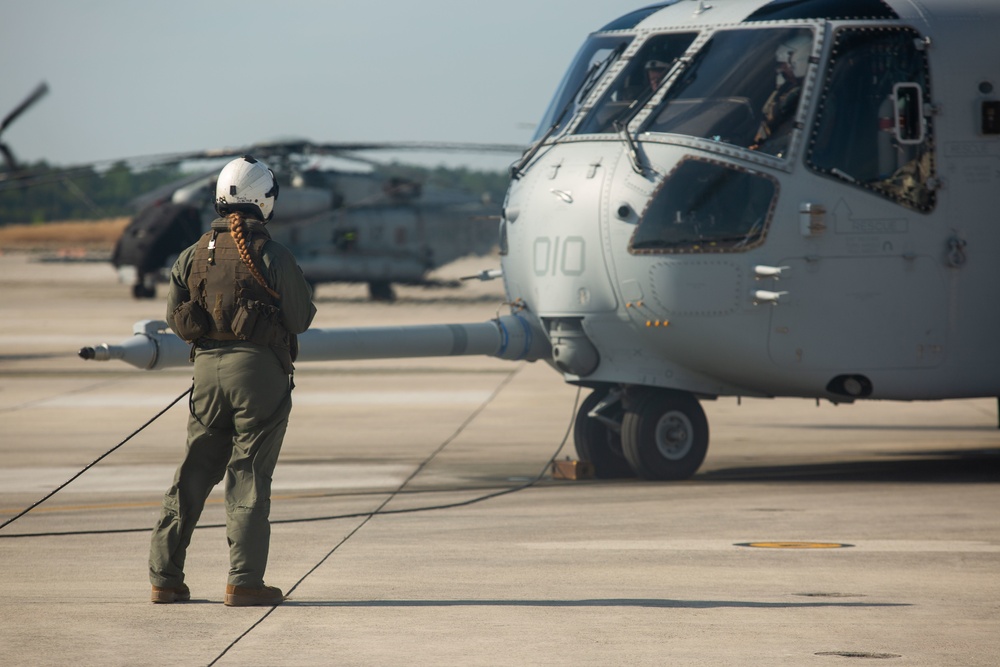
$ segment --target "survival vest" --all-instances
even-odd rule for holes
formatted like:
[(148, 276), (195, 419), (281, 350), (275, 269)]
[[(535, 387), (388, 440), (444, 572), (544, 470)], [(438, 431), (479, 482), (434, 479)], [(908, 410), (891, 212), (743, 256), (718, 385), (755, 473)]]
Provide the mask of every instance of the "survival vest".
[[(205, 332), (200, 338), (215, 340), (243, 340), (271, 347), (276, 353), (288, 372), (292, 372), (294, 337), (284, 327), (278, 302), (257, 281), (241, 258), (235, 241), (230, 234), (227, 220), (221, 219), (212, 222), (212, 230), (203, 235), (197, 243), (193, 256), (187, 283), (190, 298), (207, 312)], [(262, 248), (271, 237), (262, 225), (247, 224), (245, 228), (248, 252), (259, 270), (264, 271)]]

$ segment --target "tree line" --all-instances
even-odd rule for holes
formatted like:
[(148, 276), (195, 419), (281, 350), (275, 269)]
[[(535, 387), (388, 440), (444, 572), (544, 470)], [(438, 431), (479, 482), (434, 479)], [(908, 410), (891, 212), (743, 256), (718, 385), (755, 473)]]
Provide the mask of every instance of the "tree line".
[[(133, 170), (126, 162), (118, 162), (103, 171), (90, 167), (66, 171), (38, 162), (25, 168), (33, 177), (22, 181), (4, 183), (4, 170), (0, 169), (0, 225), (19, 223), (39, 224), (67, 220), (90, 220), (135, 215), (135, 199), (160, 187), (184, 178), (186, 174), (176, 165)], [(439, 166), (432, 168), (394, 164), (387, 168), (388, 172), (435, 185), (480, 193), (489, 193), (494, 201), (501, 201), (509, 181), (506, 173)]]
[(45, 161), (26, 166), (23, 171), (30, 174), (28, 178), (8, 183), (0, 180), (0, 224), (23, 223), (41, 223), (53, 221), (99, 219), (133, 214), (132, 200), (144, 193), (180, 178), (182, 174), (177, 166), (160, 167), (134, 171), (125, 162), (119, 162), (102, 171), (89, 167), (66, 170), (50, 167)]

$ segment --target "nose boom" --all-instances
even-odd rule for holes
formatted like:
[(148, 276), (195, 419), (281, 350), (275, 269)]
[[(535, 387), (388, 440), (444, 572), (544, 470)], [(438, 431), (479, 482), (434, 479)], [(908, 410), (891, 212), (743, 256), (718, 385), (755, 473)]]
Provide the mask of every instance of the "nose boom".
[[(503, 359), (532, 361), (551, 357), (549, 341), (535, 320), (522, 314), (508, 314), (486, 322), (476, 323), (385, 327), (310, 329), (299, 336), (299, 362), (399, 358), (463, 356), (491, 356)], [(134, 324), (133, 337), (118, 344), (103, 344), (79, 350), (80, 358), (99, 361), (119, 360), (141, 369), (150, 370), (183, 366), (190, 363), (190, 346), (168, 330), (166, 321), (144, 320)]]

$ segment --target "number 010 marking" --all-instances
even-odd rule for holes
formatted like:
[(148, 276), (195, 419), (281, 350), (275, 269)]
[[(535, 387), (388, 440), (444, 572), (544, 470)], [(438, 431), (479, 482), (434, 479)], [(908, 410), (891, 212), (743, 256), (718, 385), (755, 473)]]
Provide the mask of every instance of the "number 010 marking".
[(558, 237), (537, 237), (534, 243), (534, 272), (536, 276), (554, 276), (558, 274), (569, 276), (577, 276), (582, 275), (586, 268), (585, 257), (586, 244), (584, 238), (580, 236), (570, 236), (562, 240)]

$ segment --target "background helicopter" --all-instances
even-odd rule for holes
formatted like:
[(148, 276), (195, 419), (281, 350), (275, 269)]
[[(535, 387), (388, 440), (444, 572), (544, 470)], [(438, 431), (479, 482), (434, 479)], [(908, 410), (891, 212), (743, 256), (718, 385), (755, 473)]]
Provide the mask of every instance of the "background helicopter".
[[(426, 274), (442, 265), (469, 254), (483, 255), (495, 247), (500, 205), (489, 192), (471, 192), (429, 185), (410, 178), (388, 174), (374, 161), (357, 155), (358, 151), (389, 150), (419, 150), (518, 153), (523, 147), (509, 145), (441, 143), (317, 143), (293, 141), (174, 156), (173, 160), (204, 160), (252, 154), (271, 165), (279, 181), (281, 204), (268, 226), (271, 236), (293, 250), (307, 279), (314, 284), (326, 282), (365, 282), (373, 300), (393, 300), (392, 283), (431, 284)], [(185, 179), (141, 198), (139, 211), (115, 245), (112, 262), (122, 275), (134, 277), (133, 294), (138, 299), (155, 297), (155, 285), (180, 251), (195, 241), (216, 215), (213, 206), (215, 182), (219, 167), (216, 163), (205, 175)], [(364, 170), (343, 168), (344, 160), (364, 166)], [(340, 165), (332, 164), (330, 158), (337, 158)]]
[[(689, 478), (708, 452), (709, 427), (699, 401), (725, 396), (802, 397), (849, 403), (858, 400), (928, 400), (1000, 396), (1000, 318), (995, 307), (1000, 287), (1000, 229), (994, 220), (1000, 181), (1000, 99), (995, 64), (1000, 61), (1000, 6), (990, 0), (673, 0), (628, 13), (589, 36), (559, 87), (531, 146), (514, 166), (500, 228), (501, 266), (511, 314), (483, 324), (373, 330), (312, 329), (301, 337), (302, 360), (488, 353), (506, 359), (546, 360), (570, 382), (594, 390), (578, 411), (574, 436), (579, 456), (593, 462), (600, 477)], [(144, 369), (187, 363), (188, 348), (158, 322), (146, 321), (129, 342), (81, 349), (83, 358), (120, 359)]]
[[(116, 242), (111, 261), (136, 298), (152, 298), (176, 256), (200, 236), (214, 218), (214, 185), (220, 165), (235, 156), (251, 153), (271, 165), (281, 185), (281, 205), (269, 225), (270, 234), (294, 252), (307, 279), (314, 285), (325, 282), (367, 282), (370, 296), (378, 301), (394, 299), (393, 283), (438, 285), (426, 277), (429, 272), (462, 256), (485, 254), (495, 247), (500, 208), (495, 193), (437, 186), (398, 174), (360, 153), (378, 151), (416, 151), (518, 154), (522, 145), (425, 142), (369, 142), (317, 143), (299, 140), (257, 144), (243, 147), (139, 158), (145, 167), (189, 164), (194, 173), (137, 198), (133, 203), (138, 211)], [(68, 179), (91, 165), (64, 168), (38, 176), (20, 167), (8, 145), (0, 143), (7, 169), (0, 182), (12, 186), (29, 187), (38, 180)], [(0, 134), (48, 92), (48, 84), (42, 83), (2, 120)]]

